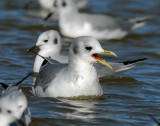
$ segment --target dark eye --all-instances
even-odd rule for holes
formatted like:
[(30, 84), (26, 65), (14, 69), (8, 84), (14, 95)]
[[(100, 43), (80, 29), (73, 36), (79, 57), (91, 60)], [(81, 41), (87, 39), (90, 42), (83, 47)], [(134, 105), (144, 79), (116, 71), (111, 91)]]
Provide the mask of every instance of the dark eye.
[(58, 43), (58, 39), (56, 37), (54, 40), (54, 44), (57, 44)]
[(91, 51), (92, 49), (92, 47), (90, 46), (86, 47), (85, 48), (85, 49)]
[(62, 6), (65, 7), (67, 5), (65, 1), (63, 1)]
[(49, 41), (47, 39), (43, 41), (45, 42), (45, 43)]
[(8, 113), (12, 113), (12, 111), (11, 110), (7, 110)]

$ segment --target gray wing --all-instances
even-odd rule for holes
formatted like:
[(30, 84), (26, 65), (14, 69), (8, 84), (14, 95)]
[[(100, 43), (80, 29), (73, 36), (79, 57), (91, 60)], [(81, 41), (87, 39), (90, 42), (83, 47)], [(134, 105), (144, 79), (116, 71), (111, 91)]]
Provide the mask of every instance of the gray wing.
[(103, 15), (99, 15), (85, 14), (83, 12), (81, 16), (84, 17), (79, 20), (79, 22), (81, 22), (86, 23), (83, 20), (83, 18), (87, 19), (85, 20), (87, 21), (91, 23), (92, 23), (93, 28), (94, 28), (101, 31), (104, 30), (109, 29), (111, 30), (120, 29), (118, 28), (129, 31), (131, 28), (133, 24), (128, 22), (128, 20), (122, 20), (110, 17), (111, 16)]
[(142, 58), (142, 59), (133, 60), (129, 61), (125, 61), (120, 63), (108, 62), (107, 63), (114, 69), (112, 70), (110, 69), (105, 66), (104, 66), (100, 64), (95, 64), (95, 67), (97, 71), (98, 77), (100, 78), (108, 76), (112, 76), (119, 73), (124, 72), (133, 68), (141, 61), (146, 60), (146, 58)]
[(121, 29), (125, 31), (130, 31), (135, 30), (145, 25), (147, 22), (148, 21), (156, 17), (154, 16), (148, 16), (136, 18), (128, 19), (130, 20), (125, 20), (117, 18), (113, 18), (109, 16), (105, 15), (87, 15), (83, 14), (84, 17), (88, 19), (88, 21), (92, 23), (92, 27), (93, 25), (95, 29), (101, 30), (110, 29), (110, 30)]
[(58, 54), (55, 58), (55, 54), (53, 57), (51, 56), (53, 59), (61, 63), (68, 63), (68, 56), (60, 54), (59, 56)]
[(61, 63), (68, 63), (68, 56), (61, 55), (60, 57), (61, 61)]
[(126, 71), (133, 68), (134, 67), (136, 66), (132, 64), (133, 65), (125, 65), (122, 63), (116, 63), (108, 62), (108, 64), (114, 69), (112, 70), (110, 69), (105, 66), (104, 66), (100, 64), (95, 64), (95, 67), (99, 78), (100, 78), (104, 77), (109, 76), (109, 77), (119, 73), (122, 72)]
[(44, 89), (45, 89), (49, 86), (48, 85), (56, 76), (66, 65), (66, 64), (57, 63), (55, 64), (47, 64), (42, 68), (38, 74), (37, 79), (36, 77), (36, 81), (34, 87), (39, 86), (43, 88)]

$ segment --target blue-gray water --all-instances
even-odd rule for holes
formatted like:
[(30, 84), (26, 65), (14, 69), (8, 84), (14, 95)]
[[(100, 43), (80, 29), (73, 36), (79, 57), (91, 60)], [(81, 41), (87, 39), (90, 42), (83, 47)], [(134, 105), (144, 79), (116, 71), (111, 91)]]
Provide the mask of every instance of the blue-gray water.
[[(30, 92), (32, 82), (32, 78), (26, 80), (21, 87), (27, 96), (29, 101), (29, 105), (32, 115), (32, 121), (31, 126), (42, 126), (65, 125), (107, 125), (144, 126), (150, 126), (154, 124), (154, 121), (148, 115), (152, 115), (159, 119), (160, 115), (160, 39), (160, 1), (158, 0), (91, 0), (88, 5), (86, 10), (82, 10), (92, 13), (99, 13), (108, 14), (118, 18), (124, 18), (126, 19), (136, 17), (151, 15), (156, 15), (156, 18), (150, 21), (147, 25), (121, 40), (103, 41), (101, 43), (104, 49), (113, 50), (118, 56), (117, 60), (109, 58), (108, 61), (115, 61), (117, 62), (125, 60), (130, 60), (140, 58), (148, 58), (142, 66), (138, 66), (134, 69), (115, 76), (109, 79), (105, 78), (100, 81), (104, 91), (103, 99), (73, 100), (64, 100), (52, 98), (42, 98), (34, 97)], [(15, 83), (25, 76), (28, 72), (32, 71), (35, 56), (29, 53), (29, 54), (25, 51), (36, 43), (39, 34), (47, 30), (54, 29), (58, 29), (57, 22), (43, 22), (42, 18), (30, 17), (29, 18), (28, 13), (24, 8), (24, 0), (1, 0), (0, 3), (0, 81), (8, 83)], [(30, 7), (30, 11), (35, 11), (39, 9), (36, 3)], [(70, 43), (64, 43), (64, 49), (63, 53), (66, 53)]]

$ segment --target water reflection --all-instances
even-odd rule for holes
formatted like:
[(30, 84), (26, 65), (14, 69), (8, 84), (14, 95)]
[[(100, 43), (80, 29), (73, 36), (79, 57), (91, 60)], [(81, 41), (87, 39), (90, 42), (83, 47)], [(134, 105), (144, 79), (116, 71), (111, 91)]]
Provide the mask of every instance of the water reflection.
[(62, 113), (58, 113), (61, 115), (66, 117), (64, 118), (71, 119), (79, 119), (85, 121), (90, 121), (95, 118), (96, 118), (96, 112), (95, 114), (96, 104), (99, 104), (100, 102), (95, 100), (91, 101), (92, 100), (66, 100), (62, 99), (64, 100), (61, 99), (61, 101), (63, 101), (65, 105), (66, 106), (62, 105), (64, 106), (60, 106), (64, 109), (64, 108), (70, 110), (70, 112)]

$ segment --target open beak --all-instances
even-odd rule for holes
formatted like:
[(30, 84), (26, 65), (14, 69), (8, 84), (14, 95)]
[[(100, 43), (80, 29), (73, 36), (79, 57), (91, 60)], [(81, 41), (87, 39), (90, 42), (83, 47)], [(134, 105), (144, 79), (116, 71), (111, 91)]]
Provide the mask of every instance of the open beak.
[(113, 52), (111, 51), (103, 50), (105, 51), (97, 54), (92, 54), (92, 57), (98, 61), (98, 62), (111, 69), (113, 68), (107, 63), (98, 57), (98, 54), (105, 54), (112, 55), (116, 57), (118, 56)]
[(38, 48), (42, 45), (36, 46), (36, 45), (27, 50), (27, 52), (34, 51), (32, 50), (38, 49), (40, 49)]

